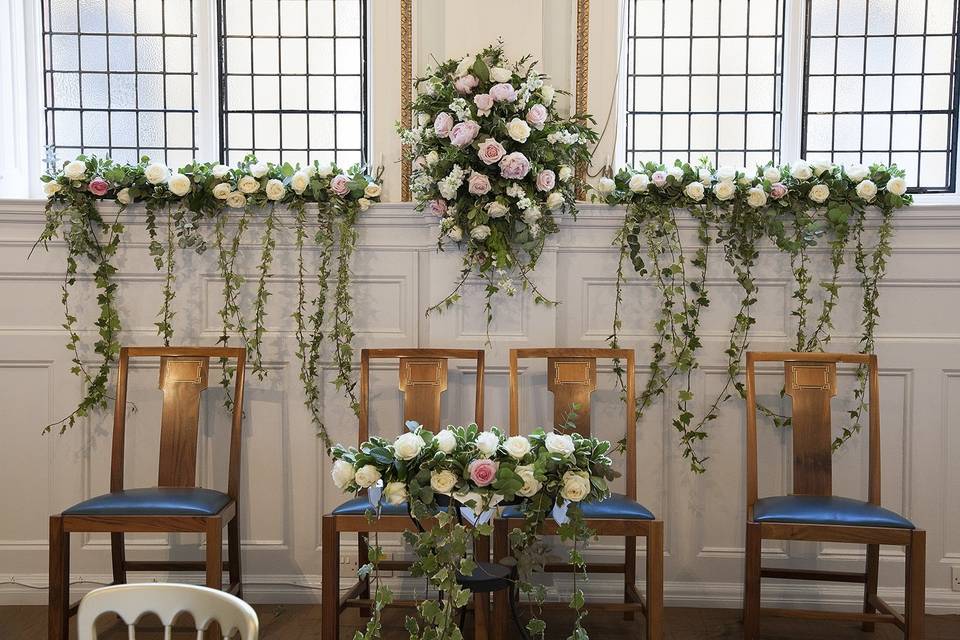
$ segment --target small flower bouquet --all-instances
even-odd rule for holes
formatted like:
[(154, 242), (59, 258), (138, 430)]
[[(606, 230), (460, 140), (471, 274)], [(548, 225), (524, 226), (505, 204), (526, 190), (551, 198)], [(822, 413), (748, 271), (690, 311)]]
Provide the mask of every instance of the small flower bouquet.
[(588, 115), (562, 116), (554, 99), (558, 91), (548, 84), (527, 56), (514, 64), (506, 59), (499, 44), (459, 60), (449, 59), (417, 80), (418, 94), (413, 104), (414, 128), (398, 130), (412, 160), (411, 190), (421, 210), (440, 219), (439, 246), (448, 240), (466, 247), (460, 280), (452, 293), (427, 311), (442, 309), (454, 303), (469, 275), (474, 272), (487, 281), (487, 310), (491, 313), (490, 299), (497, 291), (512, 295), (517, 291), (511, 280), (511, 271), (519, 272), (521, 288), (533, 290), (536, 302), (549, 302), (528, 279), (548, 236), (558, 230), (556, 217), (564, 213), (576, 214), (575, 195), (581, 184), (574, 169), (591, 158), (590, 146), (598, 140)]

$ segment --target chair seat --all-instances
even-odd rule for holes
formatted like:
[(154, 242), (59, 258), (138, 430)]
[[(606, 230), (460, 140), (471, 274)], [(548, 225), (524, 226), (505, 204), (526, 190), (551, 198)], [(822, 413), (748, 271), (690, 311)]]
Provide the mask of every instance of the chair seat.
[[(368, 510), (373, 511), (375, 510), (367, 496), (358, 496), (343, 503), (336, 507), (332, 512), (333, 515), (364, 515)], [(408, 504), (405, 502), (398, 505), (394, 505), (383, 502), (381, 505), (380, 516), (409, 516)]]
[[(605, 518), (647, 520), (655, 520), (655, 516), (644, 506), (622, 494), (611, 494), (608, 498), (595, 502), (585, 502), (580, 505), (582, 513), (586, 519), (601, 519)], [(508, 505), (503, 508), (501, 518), (523, 518), (522, 505)]]
[(62, 515), (107, 516), (212, 516), (220, 512), (231, 500), (229, 496), (221, 492), (202, 488), (171, 488), (163, 487), (130, 489), (98, 496), (75, 505), (64, 511)]
[(457, 584), (473, 593), (489, 593), (509, 588), (511, 584), (510, 575), (512, 569), (500, 564), (484, 562), (478, 562), (471, 575), (457, 574), (456, 578)]
[(757, 500), (754, 506), (754, 522), (836, 525), (914, 529), (913, 523), (894, 512), (870, 503), (843, 497), (793, 495), (767, 497)]

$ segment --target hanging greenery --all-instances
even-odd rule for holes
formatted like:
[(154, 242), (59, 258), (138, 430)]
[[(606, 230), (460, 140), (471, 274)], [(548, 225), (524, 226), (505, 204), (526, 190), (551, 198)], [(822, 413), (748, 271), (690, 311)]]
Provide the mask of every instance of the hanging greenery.
[[(865, 354), (873, 351), (879, 314), (877, 299), (891, 245), (893, 212), (911, 203), (901, 169), (881, 165), (840, 167), (824, 161), (760, 167), (755, 173), (727, 167), (713, 168), (706, 159), (695, 165), (678, 161), (672, 166), (650, 163), (601, 179), (593, 197), (610, 205), (626, 205), (626, 218), (613, 243), (620, 248), (611, 347), (619, 347), (627, 263), (639, 277), (651, 276), (660, 296), (660, 309), (649, 367), (651, 374), (637, 400), (637, 420), (659, 396), (676, 387), (676, 409), (672, 422), (679, 435), (682, 453), (694, 472), (703, 473), (706, 460), (697, 447), (707, 436), (707, 425), (717, 418), (720, 406), (735, 393), (746, 396), (740, 377), (742, 358), (749, 345), (749, 331), (756, 321), (751, 311), (758, 298), (753, 276), (761, 241), (767, 239), (788, 256), (795, 283), (792, 315), (796, 320), (795, 351), (823, 351), (830, 343), (833, 313), (840, 300), (839, 276), (849, 254), (853, 251), (854, 265), (861, 277), (863, 319), (861, 349)], [(698, 366), (700, 311), (710, 304), (706, 286), (707, 250), (716, 243), (743, 293), (730, 329), (725, 382), (698, 418), (694, 410), (691, 374)], [(831, 274), (818, 283), (822, 292), (819, 312), (811, 319), (811, 306), (815, 304), (810, 249), (823, 241), (829, 247)], [(857, 370), (856, 407), (848, 412), (851, 421), (833, 443), (837, 449), (859, 431), (866, 400), (866, 370)], [(694, 247), (684, 247), (676, 215), (685, 210), (697, 222), (697, 241)], [(880, 209), (881, 219), (873, 250), (869, 249), (864, 222), (869, 205)], [(790, 425), (789, 418), (761, 405), (758, 409), (778, 426)]]
[[(85, 395), (72, 413), (45, 428), (67, 430), (79, 419), (107, 406), (109, 374), (120, 348), (121, 323), (118, 308), (115, 257), (126, 230), (123, 214), (131, 204), (142, 204), (150, 254), (158, 271), (163, 273), (162, 300), (156, 325), (164, 344), (169, 346), (175, 334), (174, 300), (178, 249), (204, 253), (210, 245), (216, 250), (218, 272), (223, 281), (220, 317), (223, 329), (218, 342), (225, 345), (237, 334), (248, 350), (252, 372), (261, 379), (266, 375), (263, 351), (274, 254), (278, 234), (285, 232), (285, 209), (292, 211), (298, 270), (297, 307), (293, 314), (306, 405), (324, 445), (331, 446), (320, 413), (323, 344), (325, 335), (333, 342), (332, 356), (337, 371), (334, 382), (357, 407), (351, 370), (352, 350), (350, 264), (357, 240), (355, 221), (382, 194), (378, 182), (358, 165), (344, 171), (333, 165), (300, 165), (264, 163), (249, 155), (235, 168), (213, 163), (192, 163), (175, 171), (145, 157), (138, 164), (124, 164), (91, 156), (81, 156), (45, 177), (46, 223), (37, 244), (47, 247), (49, 242), (61, 237), (67, 249), (67, 265), (62, 294), (73, 372), (83, 379)], [(70, 293), (83, 268), (89, 268), (97, 293), (97, 338), (91, 349), (99, 361), (93, 371), (81, 351), (81, 330), (70, 304)], [(245, 238), (253, 222), (262, 223), (255, 295), (249, 313), (243, 309), (240, 292), (245, 280), (237, 270)], [(316, 269), (318, 294), (308, 302), (305, 282), (313, 268), (306, 263), (311, 253), (318, 255)], [(313, 247), (308, 247), (307, 205), (317, 209)], [(225, 362), (221, 384), (228, 392), (234, 372)], [(333, 305), (328, 305), (328, 285), (332, 275), (336, 281)], [(116, 202), (116, 212), (100, 205), (103, 201)], [(327, 322), (326, 307), (332, 306), (333, 323)], [(336, 259), (336, 274), (332, 274), (331, 261)]]

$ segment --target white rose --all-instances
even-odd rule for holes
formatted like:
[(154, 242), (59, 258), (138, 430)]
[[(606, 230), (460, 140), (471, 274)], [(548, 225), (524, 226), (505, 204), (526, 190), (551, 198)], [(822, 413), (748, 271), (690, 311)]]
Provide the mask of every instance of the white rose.
[(564, 203), (564, 199), (563, 195), (558, 192), (554, 191), (549, 194), (546, 200), (546, 205), (549, 210), (553, 211), (558, 209), (562, 207)]
[(257, 192), (260, 188), (260, 184), (257, 179), (248, 175), (244, 175), (238, 182), (238, 190), (243, 193), (250, 194)]
[(452, 472), (448, 470), (432, 471), (430, 481), (431, 487), (436, 493), (448, 495), (454, 488), (457, 481), (457, 476)]
[(522, 497), (531, 497), (540, 491), (542, 484), (534, 475), (534, 469), (533, 465), (518, 465), (515, 469), (516, 473), (524, 483), (522, 488), (515, 493)]
[(600, 194), (604, 195), (608, 195), (614, 192), (616, 188), (616, 184), (614, 180), (606, 177), (603, 177), (599, 179), (597, 186), (597, 190)]
[(86, 176), (86, 166), (84, 162), (77, 160), (75, 160), (68, 163), (64, 168), (63, 173), (66, 178), (70, 180), (79, 180)]
[(648, 190), (649, 180), (648, 176), (644, 173), (639, 173), (632, 176), (629, 182), (629, 188), (631, 192), (638, 193), (646, 192)]
[(558, 173), (558, 177), (561, 182), (565, 182), (569, 180), (573, 175), (573, 171), (571, 167), (567, 165), (563, 165), (559, 167)]
[(523, 211), (523, 219), (526, 224), (530, 225), (536, 223), (542, 216), (541, 211), (536, 207), (531, 207)]
[(731, 180), (725, 180), (720, 182), (713, 187), (714, 194), (719, 201), (726, 201), (732, 199), (736, 194), (736, 185)]
[(748, 190), (747, 194), (747, 203), (750, 207), (757, 208), (764, 206), (767, 201), (767, 197), (766, 193), (762, 187), (757, 186)]
[(165, 183), (170, 174), (169, 170), (163, 163), (153, 163), (144, 168), (144, 176), (147, 181), (153, 185)]
[(301, 194), (308, 188), (310, 179), (307, 173), (299, 171), (292, 176), (290, 185), (293, 191), (298, 194)]
[(417, 116), (419, 126), (424, 127), (430, 123), (431, 119), (429, 114), (420, 112)]
[(449, 429), (443, 429), (434, 436), (434, 440), (437, 442), (439, 450), (447, 454), (451, 453), (455, 449), (457, 444), (456, 437), (453, 431)]
[(684, 192), (687, 197), (694, 201), (698, 202), (702, 200), (704, 196), (705, 189), (703, 184), (699, 182), (691, 182), (685, 187)]
[(746, 167), (741, 167), (737, 170), (739, 176), (736, 181), (741, 185), (745, 186), (749, 186), (752, 182), (752, 178), (748, 174)]
[(429, 81), (418, 84), (418, 91), (422, 94), (432, 96), (435, 94), (435, 89), (433, 85)]
[(395, 455), (398, 459), (405, 460), (411, 460), (419, 455), (424, 445), (423, 439), (417, 433), (407, 432), (397, 437), (393, 444)]
[(589, 478), (580, 473), (571, 471), (567, 471), (562, 478), (562, 485), (560, 493), (561, 497), (572, 502), (579, 502), (586, 498), (590, 492), (590, 483)]
[(718, 182), (731, 181), (735, 179), (737, 173), (735, 168), (728, 166), (724, 166), (716, 169), (716, 178)]
[(233, 208), (243, 208), (246, 204), (246, 198), (244, 194), (238, 191), (234, 191), (229, 194), (225, 200), (226, 206)]
[(485, 225), (478, 225), (471, 230), (470, 234), (473, 239), (481, 241), (489, 237), (491, 231), (489, 226)]
[(767, 181), (773, 183), (778, 182), (781, 177), (781, 173), (779, 168), (774, 166), (766, 166), (763, 171), (763, 178)]
[(388, 505), (402, 505), (407, 499), (407, 493), (406, 484), (402, 482), (390, 482), (384, 487), (383, 496)]
[(266, 175), (269, 169), (268, 165), (265, 163), (257, 163), (249, 166), (249, 170), (250, 174), (256, 178), (260, 178)]
[[(45, 194), (49, 197), (54, 195), (62, 189), (62, 187), (59, 183), (54, 180), (52, 180), (43, 184), (43, 190)], [(118, 194), (116, 199), (120, 200), (120, 194)], [(129, 194), (128, 190), (124, 189), (121, 193), (123, 193), (123, 191), (127, 191), (127, 195)]]
[(544, 444), (549, 452), (559, 454), (563, 456), (568, 456), (574, 452), (575, 446), (572, 438), (570, 435), (551, 432), (545, 436)]
[(876, 184), (870, 180), (865, 179), (858, 183), (855, 191), (859, 197), (866, 202), (870, 202), (874, 200), (878, 190)]
[(317, 169), (315, 165), (311, 164), (301, 171), (305, 171), (308, 177), (312, 178), (317, 175)]
[(516, 141), (524, 144), (527, 140), (531, 131), (530, 127), (526, 121), (519, 118), (515, 118), (507, 123), (506, 129), (509, 136)]
[(439, 154), (435, 151), (430, 151), (425, 157), (426, 166), (431, 167), (437, 163), (439, 159)]
[(507, 439), (504, 446), (508, 454), (515, 459), (519, 460), (529, 453), (531, 449), (530, 441), (525, 436), (512, 436)]
[(493, 82), (500, 83), (505, 83), (510, 81), (512, 77), (512, 72), (506, 68), (498, 67), (494, 67), (490, 69), (490, 77)]
[(364, 190), (364, 195), (368, 198), (376, 198), (380, 196), (382, 192), (382, 188), (379, 184), (375, 183), (369, 183)]
[(555, 88), (550, 85), (544, 85), (541, 89), (542, 100), (545, 106), (550, 106), (554, 100), (555, 92)]
[(368, 488), (374, 485), (381, 479), (381, 475), (378, 469), (374, 466), (369, 464), (363, 466), (355, 472), (354, 480), (359, 487), (364, 488)]
[(498, 436), (492, 432), (482, 432), (476, 437), (475, 444), (477, 449), (483, 456), (488, 457), (492, 456), (496, 451), (500, 443)]
[(231, 184), (224, 182), (216, 184), (212, 190), (213, 196), (217, 199), (221, 200), (225, 200), (229, 197), (232, 192)]
[(462, 229), (458, 226), (452, 226), (447, 232), (447, 236), (451, 239), (457, 242), (461, 241), (463, 237)]
[(824, 184), (818, 184), (813, 186), (809, 192), (808, 197), (813, 201), (817, 203), (823, 203), (829, 198), (830, 192), (828, 186)]
[(320, 167), (317, 171), (318, 175), (325, 178), (330, 176), (333, 172), (333, 168), (332, 164), (328, 164)]
[(674, 166), (667, 169), (668, 176), (672, 176), (678, 181), (682, 180), (684, 175), (684, 171), (682, 167), (678, 166)]
[(230, 172), (230, 167), (225, 165), (219, 164), (214, 166), (211, 170), (211, 175), (214, 177), (219, 179), (224, 177)]
[(283, 183), (283, 182), (277, 179), (269, 179), (266, 185), (265, 192), (268, 199), (274, 201), (281, 200), (286, 194), (286, 188)]
[(116, 200), (121, 204), (126, 205), (130, 204), (131, 198), (129, 188), (123, 188), (118, 192), (116, 196)]
[(334, 483), (337, 488), (343, 490), (354, 478), (354, 472), (353, 465), (344, 460), (340, 459), (335, 461), (331, 471), (331, 475)]
[(844, 168), (845, 172), (849, 179), (854, 182), (858, 183), (869, 177), (870, 173), (869, 168), (861, 164), (850, 165)]
[(507, 206), (498, 201), (494, 201), (486, 205), (486, 210), (490, 218), (501, 218), (505, 216), (509, 210)]
[(800, 160), (792, 164), (790, 168), (790, 175), (797, 180), (804, 181), (813, 177), (813, 171), (810, 165), (804, 161)]
[(167, 188), (173, 193), (178, 196), (183, 196), (189, 193), (191, 189), (191, 182), (189, 177), (180, 173), (174, 173), (167, 179)]
[(473, 64), (474, 64), (475, 58), (470, 56), (465, 56), (459, 63), (457, 68), (455, 72), (455, 77), (461, 77), (467, 74), (470, 70)]
[(361, 211), (367, 211), (371, 205), (371, 201), (366, 198), (359, 198), (357, 202)]
[(817, 160), (810, 162), (810, 166), (816, 176), (819, 176), (825, 172), (833, 170), (834, 166), (831, 162), (824, 160)]
[(894, 177), (889, 179), (886, 185), (887, 191), (895, 195), (902, 196), (906, 191), (907, 186), (903, 177)]

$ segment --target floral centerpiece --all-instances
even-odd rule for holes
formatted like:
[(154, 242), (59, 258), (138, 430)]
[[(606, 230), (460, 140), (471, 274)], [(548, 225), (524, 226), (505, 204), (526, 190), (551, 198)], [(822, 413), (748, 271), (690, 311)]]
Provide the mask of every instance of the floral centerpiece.
[(427, 311), (441, 310), (456, 302), (467, 279), (473, 272), (486, 281), (488, 328), (492, 312), (491, 297), (497, 293), (515, 294), (512, 274), (518, 274), (521, 288), (533, 290), (536, 303), (552, 303), (535, 287), (529, 276), (543, 248), (545, 238), (558, 230), (557, 217), (565, 213), (576, 214), (575, 195), (581, 184), (574, 169), (588, 161), (597, 135), (588, 125), (594, 121), (584, 113), (565, 118), (557, 109), (556, 96), (560, 92), (545, 81), (547, 77), (536, 71), (528, 55), (514, 64), (506, 59), (501, 45), (491, 46), (476, 54), (446, 61), (417, 81), (418, 95), (413, 103), (414, 128), (399, 132), (412, 160), (411, 190), (420, 210), (439, 218), (439, 247), (451, 242), (465, 248), (460, 279), (453, 291)]
[[(370, 517), (376, 517), (382, 503), (397, 505), (408, 503), (412, 518), (433, 524), (427, 529), (403, 534), (416, 553), (411, 575), (425, 577), (443, 596), (443, 603), (428, 599), (418, 606), (419, 620), (408, 618), (406, 627), (412, 638), (449, 638), (455, 636), (454, 612), (466, 604), (470, 594), (457, 584), (457, 573), (470, 574), (476, 566), (467, 553), (473, 538), (493, 533), (488, 520), (491, 509), (504, 502), (523, 502), (526, 526), (512, 534), (512, 544), (521, 566), (527, 570), (520, 575), (520, 589), (542, 599), (543, 591), (530, 585), (529, 574), (541, 560), (533, 557), (536, 529), (555, 509), (563, 514), (561, 535), (575, 543), (570, 560), (581, 570), (584, 562), (575, 544), (589, 537), (577, 504), (609, 496), (608, 482), (617, 475), (607, 454), (611, 443), (577, 435), (538, 430), (528, 436), (505, 436), (497, 427), (482, 432), (477, 425), (449, 427), (435, 434), (410, 421), (408, 431), (392, 441), (374, 436), (357, 448), (334, 445), (332, 475), (336, 487), (354, 494), (366, 490), (371, 499)], [(371, 576), (376, 583), (374, 610), (363, 637), (378, 637), (380, 612), (391, 600), (390, 590), (379, 584), (376, 563), (382, 555), (375, 540), (371, 549), (371, 565), (359, 568), (360, 577)], [(534, 617), (527, 625), (533, 633), (543, 635), (544, 622)], [(465, 505), (474, 516), (467, 525), (457, 515)], [(582, 604), (582, 594), (577, 590), (573, 598), (579, 615)]]

